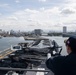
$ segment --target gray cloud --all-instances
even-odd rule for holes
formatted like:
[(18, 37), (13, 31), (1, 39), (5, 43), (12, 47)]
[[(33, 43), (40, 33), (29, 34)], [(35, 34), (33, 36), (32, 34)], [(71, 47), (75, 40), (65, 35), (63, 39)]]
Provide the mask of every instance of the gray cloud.
[(70, 14), (74, 14), (76, 12), (73, 10), (68, 9), (64, 9), (60, 12), (63, 14), (67, 14), (65, 15)]
[(62, 23), (65, 25), (76, 25), (76, 22), (73, 21), (68, 23)]

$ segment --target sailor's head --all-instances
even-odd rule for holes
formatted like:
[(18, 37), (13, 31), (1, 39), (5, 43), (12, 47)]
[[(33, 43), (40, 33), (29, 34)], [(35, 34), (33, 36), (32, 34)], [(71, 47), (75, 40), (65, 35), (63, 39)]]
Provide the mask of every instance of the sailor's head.
[(74, 37), (69, 37), (68, 39), (64, 41), (65, 43), (68, 54), (70, 54), (72, 52), (76, 53), (76, 38)]

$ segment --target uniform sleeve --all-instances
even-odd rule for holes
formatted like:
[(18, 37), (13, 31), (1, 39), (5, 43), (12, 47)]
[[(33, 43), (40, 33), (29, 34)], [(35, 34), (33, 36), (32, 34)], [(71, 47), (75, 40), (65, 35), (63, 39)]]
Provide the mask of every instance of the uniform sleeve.
[(55, 73), (60, 71), (60, 68), (63, 62), (64, 62), (65, 56), (59, 56), (54, 58), (52, 58), (54, 59), (50, 58), (46, 61), (46, 65), (48, 69), (49, 69), (53, 72)]

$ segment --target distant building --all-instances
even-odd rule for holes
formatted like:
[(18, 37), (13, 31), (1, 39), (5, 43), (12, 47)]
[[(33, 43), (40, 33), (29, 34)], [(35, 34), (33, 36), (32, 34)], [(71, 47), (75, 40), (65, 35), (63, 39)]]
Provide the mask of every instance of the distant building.
[(2, 33), (2, 29), (0, 29), (0, 35)]
[(8, 34), (11, 35), (16, 35), (16, 32), (12, 30), (10, 30)]
[(42, 33), (42, 30), (40, 29), (35, 29), (34, 32), (35, 35), (40, 35), (41, 37)]
[(63, 33), (66, 33), (67, 31), (67, 27), (65, 25), (63, 28)]

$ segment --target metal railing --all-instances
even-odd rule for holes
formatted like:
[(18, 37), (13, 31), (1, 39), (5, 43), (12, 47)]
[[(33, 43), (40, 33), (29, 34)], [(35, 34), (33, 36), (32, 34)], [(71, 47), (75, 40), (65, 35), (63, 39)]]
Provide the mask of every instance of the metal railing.
[(40, 70), (32, 69), (28, 69), (16, 68), (12, 68), (0, 67), (0, 70), (9, 71), (25, 71), (38, 72), (51, 72), (48, 70)]

